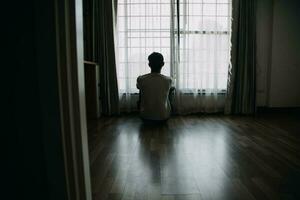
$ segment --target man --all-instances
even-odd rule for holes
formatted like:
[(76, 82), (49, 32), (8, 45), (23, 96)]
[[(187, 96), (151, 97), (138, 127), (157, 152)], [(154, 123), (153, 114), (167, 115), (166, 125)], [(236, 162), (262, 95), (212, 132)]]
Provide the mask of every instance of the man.
[(151, 69), (151, 73), (146, 74), (138, 77), (137, 80), (137, 87), (140, 91), (140, 99), (138, 103), (141, 118), (145, 120), (155, 121), (162, 122), (167, 120), (170, 116), (171, 111), (171, 107), (169, 99), (170, 92), (174, 89), (171, 87), (172, 81), (170, 77), (165, 76), (161, 74), (161, 70), (164, 65), (164, 59), (161, 53), (154, 52), (148, 56), (149, 66)]

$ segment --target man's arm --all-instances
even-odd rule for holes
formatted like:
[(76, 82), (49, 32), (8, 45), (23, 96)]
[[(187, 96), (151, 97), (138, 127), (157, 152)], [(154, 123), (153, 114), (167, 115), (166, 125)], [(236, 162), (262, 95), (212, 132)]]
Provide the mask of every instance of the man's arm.
[(137, 102), (137, 106), (138, 110), (140, 110), (141, 96), (141, 91), (139, 89), (139, 98)]
[(174, 102), (175, 91), (175, 87), (172, 86), (169, 91), (168, 97), (170, 104), (171, 108), (171, 112), (175, 111), (174, 110), (173, 102)]
[(172, 102), (174, 95), (175, 91), (175, 87), (172, 86), (169, 91), (169, 93), (168, 97), (170, 102)]
[(138, 110), (140, 110), (141, 96), (140, 85), (139, 81), (140, 83), (140, 78), (139, 80), (140, 77), (137, 78), (137, 82), (136, 86), (139, 91), (139, 95), (138, 93), (139, 97), (139, 98), (137, 102), (137, 106)]

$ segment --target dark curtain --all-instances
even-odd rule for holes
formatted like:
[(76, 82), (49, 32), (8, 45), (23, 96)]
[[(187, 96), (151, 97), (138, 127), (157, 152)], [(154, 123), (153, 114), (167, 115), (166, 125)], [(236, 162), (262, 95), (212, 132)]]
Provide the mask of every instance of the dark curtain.
[(115, 55), (114, 32), (115, 25), (114, 16), (116, 11), (112, 0), (93, 0), (94, 26), (94, 36), (95, 40), (94, 44), (95, 52), (95, 61), (99, 64), (100, 70), (100, 97), (102, 101), (102, 113), (105, 115), (113, 115), (119, 113), (119, 105), (118, 88), (117, 81), (116, 64)]
[(94, 62), (95, 60), (94, 50), (95, 48), (94, 41), (95, 43), (94, 36), (94, 31), (93, 25), (94, 27), (94, 21), (93, 4), (94, 0), (85, 0), (81, 3), (83, 3), (83, 18), (84, 38), (84, 60)]
[(256, 5), (255, 0), (233, 0), (232, 25), (232, 32), (231, 65), (229, 71), (227, 98), (225, 108), (225, 114), (251, 114), (255, 113), (256, 107)]

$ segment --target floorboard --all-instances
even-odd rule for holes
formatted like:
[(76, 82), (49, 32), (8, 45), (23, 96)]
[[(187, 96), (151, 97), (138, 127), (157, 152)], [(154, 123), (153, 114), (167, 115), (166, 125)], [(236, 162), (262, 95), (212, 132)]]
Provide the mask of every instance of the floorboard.
[(255, 117), (212, 115), (173, 116), (166, 124), (158, 125), (145, 124), (135, 115), (131, 115), (119, 117), (103, 118), (97, 121), (89, 122), (89, 142), (93, 200), (207, 200), (268, 199), (272, 200), (281, 199), (291, 200), (300, 198), (300, 120), (299, 116), (281, 115), (260, 115)]

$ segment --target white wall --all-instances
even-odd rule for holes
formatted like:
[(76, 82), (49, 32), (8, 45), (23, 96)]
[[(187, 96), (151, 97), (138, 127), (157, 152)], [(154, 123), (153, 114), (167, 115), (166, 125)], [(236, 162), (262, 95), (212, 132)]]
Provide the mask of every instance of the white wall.
[(272, 36), (272, 32), (273, 10), (273, 0), (259, 0), (257, 3), (257, 28), (256, 26), (257, 32), (257, 72), (256, 70), (257, 78), (257, 89), (256, 93), (257, 97), (257, 106), (266, 106), (268, 98), (268, 86), (269, 78), (268, 76), (271, 65)]
[(281, 107), (293, 107), (300, 106), (300, 0), (259, 0), (257, 10), (257, 102), (258, 106)]
[(287, 107), (300, 106), (300, 0), (274, 0), (273, 19), (272, 55), (272, 61), (270, 75), (270, 81), (269, 100), (268, 105), (271, 107)]

